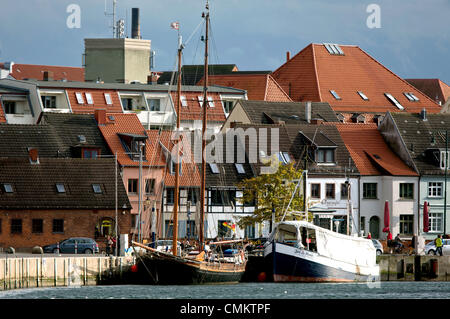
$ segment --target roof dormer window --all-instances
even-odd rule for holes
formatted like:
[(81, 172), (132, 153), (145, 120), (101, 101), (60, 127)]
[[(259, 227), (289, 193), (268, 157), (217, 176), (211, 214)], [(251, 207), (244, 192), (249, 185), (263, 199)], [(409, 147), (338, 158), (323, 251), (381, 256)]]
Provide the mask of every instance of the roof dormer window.
[(319, 164), (335, 164), (335, 149), (333, 148), (318, 148), (316, 152), (316, 162)]

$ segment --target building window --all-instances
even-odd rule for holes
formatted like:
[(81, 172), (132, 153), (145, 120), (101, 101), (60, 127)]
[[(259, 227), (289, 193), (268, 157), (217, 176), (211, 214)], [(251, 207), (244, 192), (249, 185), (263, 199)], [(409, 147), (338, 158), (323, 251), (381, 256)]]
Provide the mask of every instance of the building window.
[(94, 193), (99, 194), (103, 193), (102, 192), (102, 189), (100, 184), (92, 184), (92, 186)]
[(311, 198), (320, 198), (320, 184), (311, 184)]
[(317, 163), (333, 163), (335, 162), (334, 149), (331, 149), (319, 148), (316, 153), (316, 158)]
[(155, 179), (146, 179), (145, 182), (145, 193), (148, 194), (153, 194), (154, 192), (155, 183)]
[(107, 105), (111, 105), (113, 104), (112, 101), (111, 95), (108, 93), (104, 93), (105, 100)]
[(226, 114), (232, 113), (230, 112), (232, 111), (234, 106), (234, 102), (232, 101), (223, 101), (224, 110)]
[(188, 106), (188, 102), (187, 101), (186, 96), (184, 96), (182, 95), (180, 99), (181, 99), (181, 104), (183, 107), (187, 107)]
[(86, 99), (88, 104), (92, 105), (93, 104), (94, 104), (92, 95), (90, 94), (92, 93), (85, 93)]
[(94, 158), (94, 159), (98, 157), (99, 151), (98, 149), (89, 149), (83, 148), (82, 153), (83, 158)]
[(211, 201), (211, 205), (216, 206), (228, 206), (235, 205), (236, 190), (220, 190), (214, 189), (210, 191)]
[(326, 184), (326, 198), (329, 199), (334, 199), (335, 197), (335, 184)]
[(363, 198), (366, 199), (377, 199), (377, 183), (363, 183)]
[(64, 184), (60, 183), (57, 183), (56, 186), (57, 192), (60, 193), (64, 193), (66, 192)]
[(190, 188), (186, 190), (188, 195), (187, 200), (188, 201), (192, 204), (190, 205), (195, 205), (197, 202), (199, 198), (199, 195), (197, 189), (192, 188)]
[(123, 109), (126, 110), (130, 111), (133, 110), (133, 99), (131, 98), (122, 98), (121, 101), (122, 101)]
[(13, 189), (12, 184), (6, 183), (3, 184), (3, 189), (5, 193), (13, 193)]
[(52, 232), (55, 233), (63, 233), (64, 231), (64, 220), (62, 219), (53, 219)]
[(349, 185), (345, 183), (341, 183), (341, 199), (348, 199), (349, 197), (348, 186)]
[(235, 163), (236, 171), (237, 169), (238, 174), (245, 174), (245, 170), (243, 164), (239, 163)]
[(56, 108), (56, 96), (41, 96), (42, 103), (44, 108)]
[(447, 169), (449, 169), (450, 167), (450, 161), (449, 159), (450, 155), (450, 151), (447, 152), (447, 156), (445, 156), (446, 151), (441, 151), (440, 154), (440, 165), (441, 169), (445, 169), (445, 161), (447, 165)]
[(414, 197), (414, 184), (412, 183), (400, 183), (399, 186), (399, 198), (402, 199), (413, 199)]
[(443, 228), (443, 214), (441, 213), (430, 213), (429, 216), (430, 233), (431, 232), (442, 232)]
[(208, 96), (207, 99), (208, 99), (208, 103), (209, 107), (215, 107), (215, 104), (213, 98), (210, 96)]
[(203, 96), (198, 96), (198, 98), (199, 106), (202, 107), (203, 105)]
[(336, 100), (341, 100), (340, 96), (338, 95), (336, 91), (332, 90), (330, 90), (330, 92)]
[(170, 205), (174, 204), (174, 188), (167, 188), (166, 191), (166, 204), (172, 204)]
[(8, 114), (16, 114), (16, 103), (13, 101), (3, 101), (3, 104), (5, 108), (5, 113)]
[(428, 197), (438, 197), (438, 198), (442, 197), (443, 191), (443, 183), (441, 182), (428, 182)]
[(400, 215), (400, 234), (407, 235), (412, 235), (413, 233), (413, 215)]
[(210, 168), (212, 173), (215, 174), (219, 174), (219, 170), (217, 164), (215, 163), (209, 163)]
[(12, 219), (11, 222), (11, 234), (21, 234), (22, 232), (22, 219)]
[(160, 106), (160, 99), (147, 99), (147, 103), (149, 107), (150, 111), (161, 111)]
[(32, 219), (32, 233), (43, 233), (43, 220), (41, 219)]
[(128, 193), (137, 193), (138, 191), (138, 179), (128, 179)]
[(76, 92), (75, 95), (76, 95), (77, 103), (80, 104), (84, 104), (84, 99), (82, 93), (78, 92)]

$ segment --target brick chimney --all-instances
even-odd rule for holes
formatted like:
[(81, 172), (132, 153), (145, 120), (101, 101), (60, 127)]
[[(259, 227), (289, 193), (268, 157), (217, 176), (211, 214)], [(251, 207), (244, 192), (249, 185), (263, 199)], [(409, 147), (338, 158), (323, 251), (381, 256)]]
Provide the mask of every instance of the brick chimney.
[(53, 79), (53, 72), (51, 71), (44, 71), (43, 76), (43, 80), (46, 81), (52, 81)]
[(106, 124), (106, 110), (104, 109), (96, 109), (95, 112), (95, 120), (98, 122), (96, 123), (100, 126), (101, 124), (102, 126)]
[(28, 152), (29, 158), (31, 164), (39, 164), (39, 162), (38, 149), (33, 147), (29, 147), (27, 148)]
[(314, 124), (319, 125), (324, 122), (324, 120), (319, 118), (315, 118), (311, 119), (311, 124)]
[(287, 51), (286, 54), (286, 61), (287, 63), (290, 59), (290, 51)]

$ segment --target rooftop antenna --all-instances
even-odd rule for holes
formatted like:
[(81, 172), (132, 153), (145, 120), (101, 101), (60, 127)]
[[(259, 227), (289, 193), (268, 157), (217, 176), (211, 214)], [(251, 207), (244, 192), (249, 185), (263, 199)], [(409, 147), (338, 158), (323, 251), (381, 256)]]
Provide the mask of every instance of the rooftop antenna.
[(112, 13), (108, 13), (107, 11), (107, 7), (106, 0), (105, 1), (105, 13), (104, 11), (105, 16), (112, 16), (113, 22), (112, 20), (113, 38), (115, 38), (117, 37), (116, 30), (115, 11), (116, 11), (117, 0), (113, 0), (113, 4)]

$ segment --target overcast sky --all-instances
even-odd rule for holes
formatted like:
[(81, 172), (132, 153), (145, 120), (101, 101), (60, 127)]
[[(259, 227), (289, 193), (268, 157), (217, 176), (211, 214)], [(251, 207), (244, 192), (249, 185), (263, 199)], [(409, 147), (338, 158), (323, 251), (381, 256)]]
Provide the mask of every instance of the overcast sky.
[[(286, 61), (286, 50), (294, 55), (310, 43), (333, 43), (357, 45), (391, 70), (404, 78), (439, 78), (450, 85), (450, 39), (449, 34), (450, 0), (224, 0), (210, 0), (212, 36), (211, 40), (210, 63), (236, 64), (240, 70), (274, 70)], [(105, 0), (2, 0), (0, 24), (0, 61), (13, 61), (17, 63), (80, 66), (84, 49), (84, 38), (112, 37), (111, 16), (105, 16)], [(205, 0), (117, 0), (117, 18), (127, 19), (127, 36), (131, 34), (131, 8), (140, 7), (141, 36), (152, 41), (152, 50), (156, 51), (155, 71), (173, 70), (175, 65), (177, 42), (177, 32), (169, 27), (171, 22), (178, 20), (186, 46), (183, 64), (201, 64), (203, 57), (203, 43), (199, 40), (203, 28), (201, 14), (204, 9)], [(80, 7), (80, 28), (69, 28), (66, 21), (71, 14), (67, 9), (73, 3)], [(370, 4), (376, 4), (380, 10), (380, 28), (368, 28), (367, 19), (373, 22), (374, 11), (366, 12)], [(112, 13), (112, 0), (106, 0), (107, 11)]]

